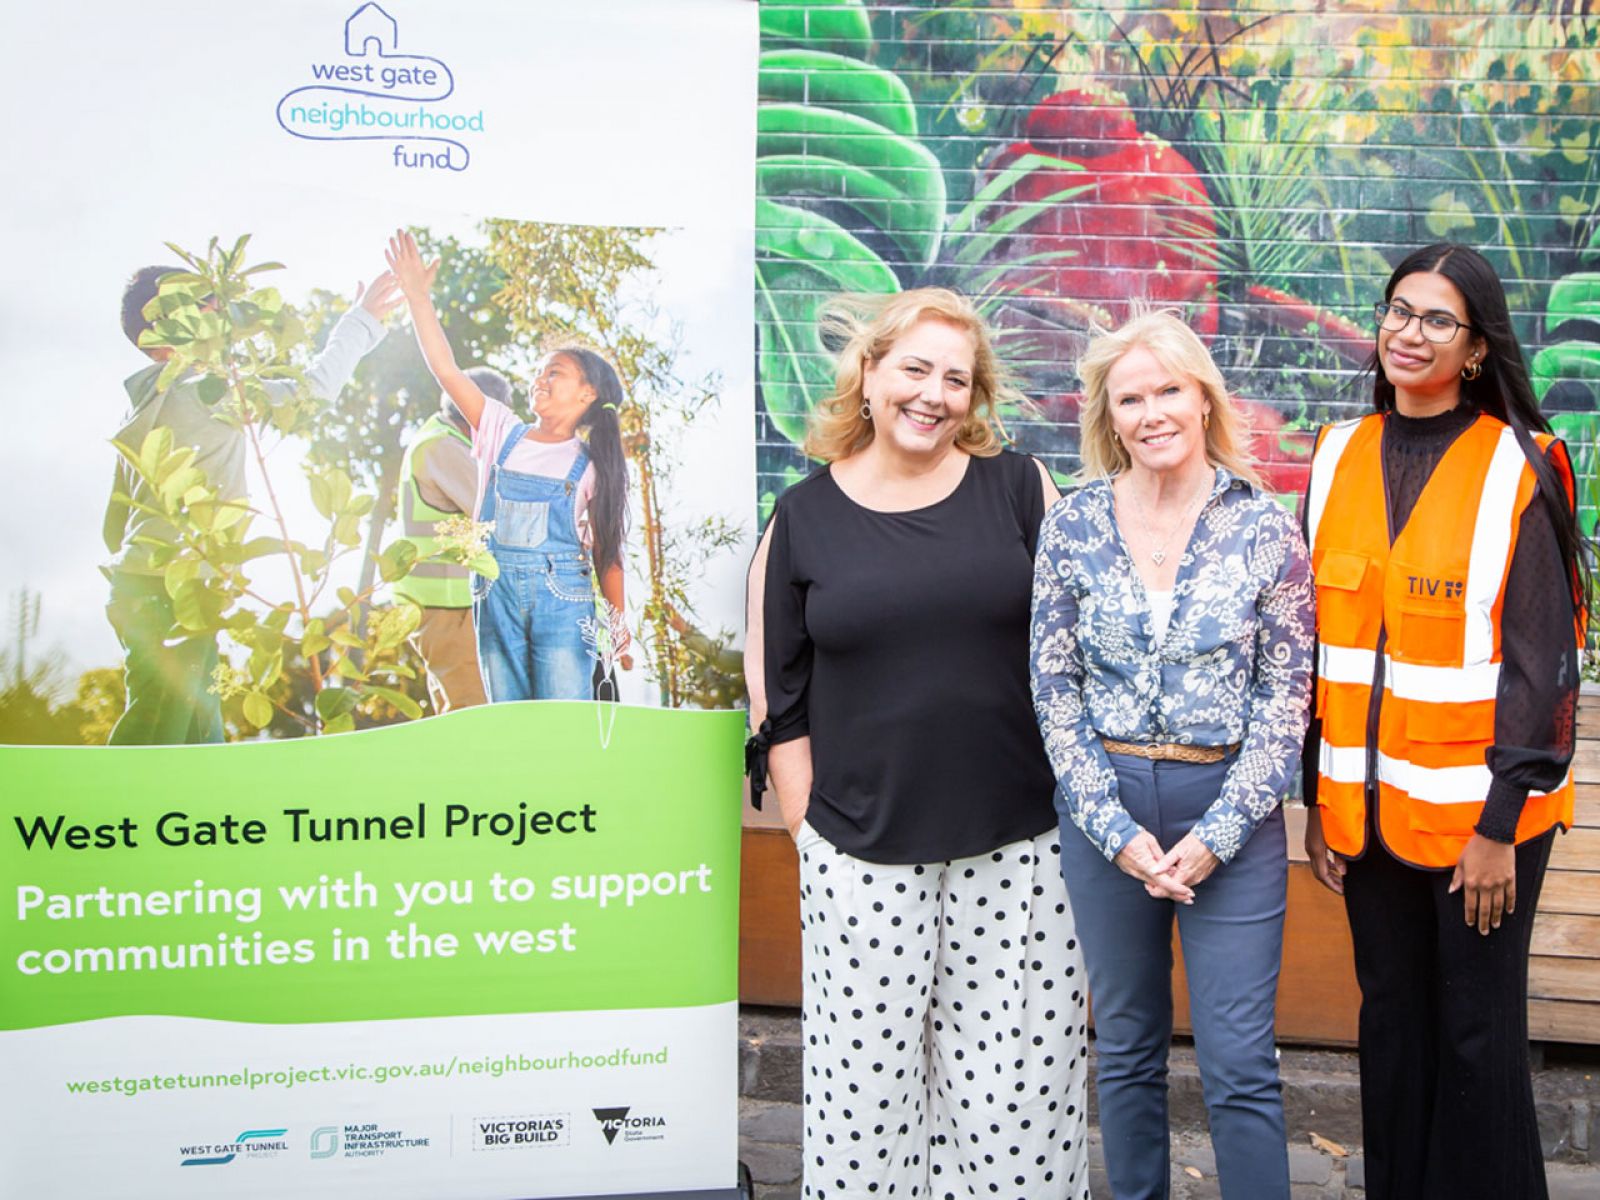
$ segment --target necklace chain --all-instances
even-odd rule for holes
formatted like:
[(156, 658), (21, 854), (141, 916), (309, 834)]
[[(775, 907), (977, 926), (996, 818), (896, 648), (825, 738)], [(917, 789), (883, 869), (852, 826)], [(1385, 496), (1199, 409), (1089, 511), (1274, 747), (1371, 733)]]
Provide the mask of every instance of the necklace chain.
[(1167, 556), (1167, 547), (1178, 530), (1184, 525), (1202, 497), (1208, 493), (1211, 485), (1207, 483), (1199, 488), (1186, 504), (1177, 520), (1163, 539), (1158, 544), (1148, 521), (1144, 505), (1134, 488), (1129, 486), (1129, 494), (1146, 539), (1155, 546), (1149, 553), (1150, 560), (1158, 567), (1162, 564)]

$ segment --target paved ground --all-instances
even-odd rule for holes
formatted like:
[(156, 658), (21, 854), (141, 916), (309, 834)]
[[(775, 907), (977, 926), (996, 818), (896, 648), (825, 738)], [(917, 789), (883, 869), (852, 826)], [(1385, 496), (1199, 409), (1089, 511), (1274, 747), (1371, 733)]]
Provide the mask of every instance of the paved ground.
[[(1325, 1200), (1364, 1197), (1357, 1062), (1352, 1052), (1283, 1047), (1280, 1053), (1294, 1200)], [(755, 1175), (759, 1200), (795, 1200), (799, 1197), (802, 1058), (798, 1016), (789, 1010), (746, 1008), (741, 1015), (741, 1156)], [(1593, 1053), (1576, 1052), (1563, 1059), (1540, 1060), (1534, 1072), (1534, 1087), (1551, 1200), (1600, 1200), (1600, 1064)], [(1181, 1040), (1173, 1045), (1169, 1066), (1169, 1102), (1173, 1131), (1173, 1200), (1221, 1200), (1206, 1129), (1204, 1104), (1192, 1047)], [(1100, 1162), (1097, 1131), (1091, 1138), (1091, 1186), (1095, 1200), (1111, 1197)], [(1097, 1118), (1092, 1088), (1088, 1115), (1093, 1129)]]
[[(741, 1159), (750, 1167), (756, 1183), (756, 1200), (799, 1200), (801, 1115), (799, 1105), (746, 1099), (741, 1101)], [(1347, 1153), (1341, 1157), (1315, 1148), (1307, 1142), (1290, 1146), (1292, 1200), (1335, 1200), (1363, 1197), (1361, 1148), (1339, 1144)], [(1221, 1200), (1208, 1138), (1202, 1133), (1178, 1133), (1173, 1140), (1172, 1200)], [(1600, 1195), (1600, 1164), (1548, 1163), (1547, 1172), (1551, 1200), (1596, 1200)], [(1091, 1190), (1094, 1200), (1110, 1200), (1111, 1194), (1101, 1163), (1098, 1132), (1091, 1134)]]

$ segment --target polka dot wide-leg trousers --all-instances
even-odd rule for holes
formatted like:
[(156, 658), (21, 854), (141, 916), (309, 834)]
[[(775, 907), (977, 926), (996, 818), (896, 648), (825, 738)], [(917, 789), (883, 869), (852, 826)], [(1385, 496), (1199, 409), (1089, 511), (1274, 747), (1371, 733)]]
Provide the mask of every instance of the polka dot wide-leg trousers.
[(980, 1197), (1010, 1200), (1087, 1200), (1086, 1047), (1086, 976), (1061, 871), (1057, 830), (970, 858), (921, 865), (881, 865), (846, 856), (805, 824), (799, 838), (803, 938), (805, 1087), (804, 1196), (809, 1200), (963, 1200)]

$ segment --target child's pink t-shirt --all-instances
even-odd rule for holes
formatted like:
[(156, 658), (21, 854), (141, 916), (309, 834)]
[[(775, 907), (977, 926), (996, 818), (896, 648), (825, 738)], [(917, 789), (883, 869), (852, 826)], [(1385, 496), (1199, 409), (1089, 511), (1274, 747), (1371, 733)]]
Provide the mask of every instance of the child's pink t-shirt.
[[(478, 478), (474, 516), (481, 515), (492, 466), (498, 459), (506, 439), (522, 420), (513, 410), (499, 401), (485, 396), (485, 406), (473, 435), (472, 452), (477, 464)], [(542, 442), (524, 436), (511, 451), (504, 465), (508, 470), (561, 480), (570, 472), (583, 443), (576, 437), (558, 442)], [(593, 545), (588, 513), (595, 489), (596, 473), (592, 458), (586, 466), (573, 495), (574, 522), (583, 547), (592, 550)]]

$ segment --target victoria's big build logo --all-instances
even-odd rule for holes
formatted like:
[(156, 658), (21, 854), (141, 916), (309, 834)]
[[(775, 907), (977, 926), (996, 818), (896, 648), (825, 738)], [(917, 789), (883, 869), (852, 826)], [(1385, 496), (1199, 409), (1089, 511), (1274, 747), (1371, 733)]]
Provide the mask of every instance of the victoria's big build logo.
[(471, 156), (462, 136), (484, 132), (483, 111), (463, 112), (439, 107), (456, 90), (453, 75), (444, 62), (434, 57), (397, 53), (400, 42), (398, 22), (377, 3), (362, 4), (345, 20), (343, 58), (309, 63), (313, 83), (290, 91), (277, 104), (276, 117), (283, 130), (301, 139), (331, 141), (373, 141), (391, 143), (390, 160), (396, 168), (465, 171)]

